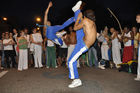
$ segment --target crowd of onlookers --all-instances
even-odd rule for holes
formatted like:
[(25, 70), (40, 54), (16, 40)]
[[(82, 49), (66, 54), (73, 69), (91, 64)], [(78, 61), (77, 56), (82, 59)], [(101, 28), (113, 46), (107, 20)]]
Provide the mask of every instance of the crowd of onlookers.
[[(19, 71), (26, 70), (30, 67), (39, 68), (44, 68), (42, 67), (51, 68), (49, 67), (57, 68), (61, 66), (67, 66), (67, 61), (73, 50), (77, 41), (76, 40), (76, 32), (73, 31), (72, 27), (69, 27), (69, 31), (61, 31), (67, 33), (61, 36), (61, 32), (56, 34), (61, 37), (63, 41), (63, 45), (61, 46), (57, 45), (53, 42), (45, 37), (40, 30), (35, 29), (37, 28), (32, 29), (32, 30), (29, 35), (29, 32), (27, 28), (18, 31), (15, 29), (9, 32), (6, 32), (2, 33), (0, 41), (0, 69), (9, 68), (13, 67), (14, 68), (18, 68)], [(124, 27), (123, 31), (118, 31), (114, 28), (113, 27), (109, 29), (108, 29), (107, 25), (101, 32), (97, 34), (97, 39), (93, 46), (90, 48), (88, 52), (84, 54), (79, 58), (77, 66), (80, 68), (80, 65), (84, 66), (86, 65), (90, 67), (94, 66), (97, 68), (105, 69), (105, 65), (102, 61), (107, 62), (112, 65), (111, 66), (116, 68), (120, 68), (120, 64), (129, 62), (129, 61), (138, 59), (138, 55), (139, 37), (139, 32), (137, 28), (138, 27), (127, 28), (129, 27)]]

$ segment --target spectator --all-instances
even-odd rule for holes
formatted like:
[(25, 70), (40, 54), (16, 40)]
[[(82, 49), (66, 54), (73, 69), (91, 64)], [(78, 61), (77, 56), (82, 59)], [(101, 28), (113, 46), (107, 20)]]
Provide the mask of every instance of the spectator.
[(101, 46), (102, 59), (107, 60), (109, 60), (109, 56), (108, 53), (109, 47), (108, 42), (109, 42), (108, 29), (106, 26), (102, 34), (104, 38), (104, 40)]
[(53, 68), (57, 68), (56, 59), (56, 52), (55, 45), (51, 40), (47, 40), (47, 59), (46, 68), (50, 68), (51, 65)]
[(5, 33), (2, 33), (2, 40), (1, 38), (2, 43), (1, 52), (2, 52), (1, 61), (1, 66), (4, 67), (5, 67), (5, 63), (4, 60), (5, 62), (4, 58), (5, 60), (4, 51), (3, 41), (5, 38)]
[(33, 44), (34, 56), (35, 68), (42, 68), (43, 67), (42, 62), (42, 44), (43, 40), (41, 35), (38, 31), (37, 33), (36, 27), (34, 30), (33, 28), (33, 34), (31, 36), (31, 40)]
[(98, 46), (98, 40), (96, 40), (92, 47), (89, 49), (88, 54), (88, 58), (90, 67), (93, 66), (93, 61), (92, 63), (93, 60), (92, 55), (93, 53), (94, 60), (94, 64), (97, 69), (99, 67), (101, 69), (105, 69), (103, 65), (102, 67), (98, 62), (98, 59), (97, 54), (98, 56), (97, 52)]
[(58, 54), (58, 66), (61, 66), (64, 61), (66, 62), (67, 60), (66, 61), (67, 55), (67, 50), (68, 50), (67, 46), (65, 42), (66, 42), (66, 37), (67, 35), (66, 34), (62, 36), (63, 44), (63, 45), (59, 47)]
[(117, 68), (121, 67), (118, 65), (122, 63), (121, 61), (120, 48), (119, 39), (117, 31), (113, 28), (111, 28), (110, 31), (112, 35), (111, 34), (112, 46), (112, 51), (113, 61), (115, 64), (116, 68)]
[(18, 39), (18, 43), (17, 43), (19, 47), (19, 56), (18, 69), (20, 71), (29, 69), (28, 68), (28, 52), (27, 47), (28, 49), (28, 43), (26, 37), (25, 39), (25, 35), (24, 31), (21, 31), (20, 33), (20, 37)]
[[(13, 39), (15, 43), (14, 47), (16, 52), (16, 56), (18, 56), (17, 45), (17, 36), (18, 34), (16, 29), (13, 29), (13, 34), (14, 32)], [(18, 57), (15, 59), (18, 60)]]
[[(132, 60), (133, 58), (133, 45), (132, 40), (134, 39), (134, 35), (133, 35), (132, 31), (131, 31), (126, 27), (125, 26), (123, 36), (124, 44), (123, 57), (123, 63), (127, 63), (127, 62)], [(128, 50), (129, 50), (129, 51), (128, 52)]]
[(25, 35), (24, 36), (26, 39), (28, 43), (28, 61), (30, 67), (33, 62), (32, 57), (32, 56), (30, 52), (30, 35), (28, 33), (28, 29), (26, 28), (24, 29), (24, 33)]
[(132, 27), (132, 31), (134, 35), (134, 60), (138, 60), (137, 59), (138, 54), (137, 56), (138, 53), (138, 42), (139, 34), (136, 27)]
[(13, 45), (16, 43), (13, 41), (14, 40), (9, 37), (9, 33), (7, 32), (6, 31), (5, 38), (3, 41), (4, 48), (4, 52), (6, 60), (7, 68), (10, 68), (10, 59), (8, 58), (11, 58), (12, 62), (12, 66), (15, 67), (16, 67), (16, 62), (15, 61), (14, 54)]

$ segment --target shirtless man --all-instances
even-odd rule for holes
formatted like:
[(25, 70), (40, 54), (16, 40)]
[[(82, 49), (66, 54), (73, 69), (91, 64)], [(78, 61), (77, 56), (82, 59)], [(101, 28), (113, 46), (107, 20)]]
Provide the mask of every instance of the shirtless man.
[[(74, 31), (73, 30), (72, 26), (69, 27), (70, 34), (67, 35), (67, 40), (69, 41), (68, 44), (68, 48), (67, 61), (68, 61), (69, 58), (71, 54), (74, 49), (77, 42), (76, 37), (76, 32)], [(66, 62), (67, 67), (68, 65)]]
[(74, 26), (74, 29), (77, 33), (77, 31), (81, 31), (82, 34), (82, 31), (80, 30), (84, 30), (84, 31), (83, 35), (81, 35), (77, 34), (78, 40), (77, 38), (77, 43), (74, 50), (71, 55), (68, 61), (69, 73), (69, 78), (74, 80), (72, 82), (68, 87), (70, 88), (74, 88), (82, 85), (82, 83), (80, 79), (79, 78), (78, 72), (77, 69), (77, 60), (80, 56), (81, 55), (86, 52), (87, 52), (91, 45), (93, 45), (94, 41), (95, 43), (97, 33), (96, 30), (96, 26), (94, 20), (95, 22), (95, 16), (93, 11), (92, 10), (89, 10), (85, 11), (84, 15), (84, 19), (82, 13), (79, 14), (76, 22)]

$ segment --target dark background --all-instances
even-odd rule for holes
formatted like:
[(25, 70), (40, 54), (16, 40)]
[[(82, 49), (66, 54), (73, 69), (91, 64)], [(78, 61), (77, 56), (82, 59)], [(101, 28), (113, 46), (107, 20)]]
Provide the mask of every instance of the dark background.
[[(86, 4), (84, 10), (88, 9), (92, 9), (95, 11), (96, 17), (96, 22), (98, 30), (98, 32), (106, 26), (110, 27), (114, 27), (119, 30), (119, 27), (117, 22), (107, 9), (108, 8), (109, 8), (113, 11), (120, 21), (122, 26), (130, 26), (128, 27), (134, 26), (138, 26), (135, 20), (135, 18), (136, 14), (140, 13), (140, 0), (81, 0), (84, 1)], [(39, 24), (43, 24), (43, 20), (44, 12), (46, 9), (50, 0), (0, 0), (0, 18), (5, 17), (9, 18), (7, 22), (2, 22), (4, 21), (0, 20), (0, 32), (5, 31), (1, 29), (3, 24), (8, 24), (10, 27), (11, 28), (7, 30), (11, 30), (14, 27), (21, 29), (25, 27), (29, 28), (30, 29), (35, 26), (36, 22), (35, 19), (36, 17), (40, 17), (42, 18), (42, 22)], [(52, 0), (53, 4), (53, 6), (50, 10), (49, 15), (49, 19), (52, 23), (53, 25), (57, 25), (61, 24), (73, 15), (73, 11), (71, 9), (76, 3), (79, 0)]]

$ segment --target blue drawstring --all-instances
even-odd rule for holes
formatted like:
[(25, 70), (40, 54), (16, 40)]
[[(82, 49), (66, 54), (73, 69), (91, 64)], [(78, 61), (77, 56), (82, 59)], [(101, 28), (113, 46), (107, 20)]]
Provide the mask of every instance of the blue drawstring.
[(36, 26), (41, 27), (45, 27), (46, 26), (47, 28), (47, 25), (42, 25), (36, 24)]

